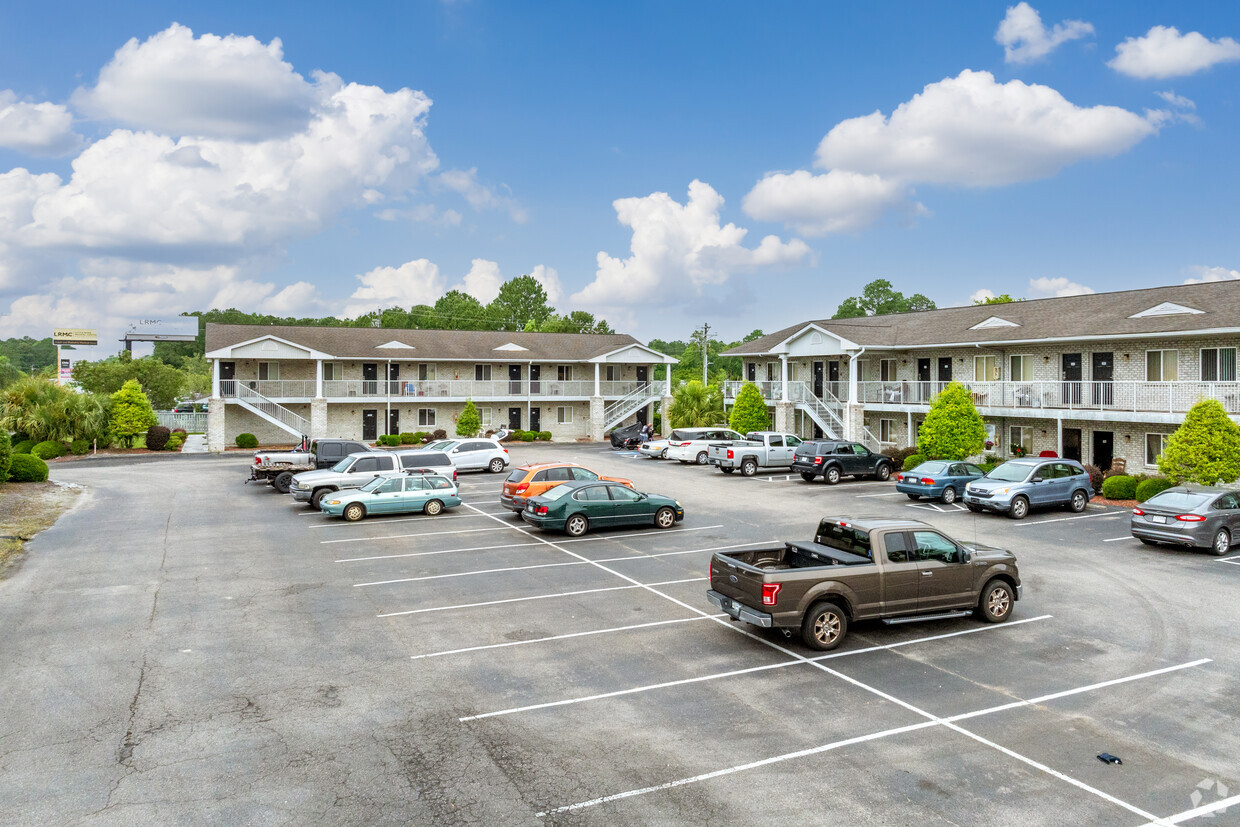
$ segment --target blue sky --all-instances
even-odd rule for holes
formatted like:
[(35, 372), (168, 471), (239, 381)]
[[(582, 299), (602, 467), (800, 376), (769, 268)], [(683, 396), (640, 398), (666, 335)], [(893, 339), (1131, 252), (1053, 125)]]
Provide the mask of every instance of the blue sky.
[(1029, 297), (1240, 277), (1236, 210), (1240, 11), (1231, 3), (833, 4), (502, 3), (462, 0), (379, 5), (297, 4), (31, 4), (9, 10), (0, 25), (0, 310), (0, 335), (46, 335), (53, 325), (118, 329), (125, 322), (214, 305), (313, 316), (422, 302), (459, 285), (487, 300), (502, 279), (529, 272), (542, 279), (562, 310), (589, 309), (641, 338), (683, 336), (706, 320), (726, 339), (832, 313), (840, 301), (880, 276), (944, 305), (966, 303), (981, 290)]

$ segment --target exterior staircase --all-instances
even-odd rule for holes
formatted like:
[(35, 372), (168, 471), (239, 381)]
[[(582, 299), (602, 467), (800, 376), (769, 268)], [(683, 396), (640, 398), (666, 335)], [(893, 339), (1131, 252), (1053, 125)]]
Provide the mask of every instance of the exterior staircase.
[(260, 418), (300, 439), (304, 438), (310, 434), (310, 421), (262, 395), (242, 382), (237, 382), (235, 399), (237, 403)]
[(795, 405), (796, 409), (803, 411), (821, 428), (826, 436), (831, 439), (840, 439), (842, 434), (846, 433), (842, 403), (828, 391), (824, 391), (824, 396), (820, 399), (813, 394), (811, 389), (806, 383), (789, 381), (789, 398)]
[(614, 427), (625, 419), (653, 401), (660, 400), (662, 393), (662, 387), (654, 384), (647, 384), (639, 387), (629, 394), (607, 405), (603, 412), (603, 430), (607, 431)]

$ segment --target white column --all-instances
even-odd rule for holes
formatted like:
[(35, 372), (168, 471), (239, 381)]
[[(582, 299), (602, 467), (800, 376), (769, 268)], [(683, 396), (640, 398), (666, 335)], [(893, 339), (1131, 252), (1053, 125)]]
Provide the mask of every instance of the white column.
[(594, 365), (594, 396), (601, 396), (600, 381), (600, 364), (596, 362)]
[(907, 426), (908, 440), (907, 445), (911, 447), (917, 445), (917, 435), (913, 431), (913, 420), (912, 413), (910, 410), (907, 414)]
[(859, 401), (858, 394), (858, 362), (856, 354), (852, 354), (849, 358), (849, 393), (848, 402), (855, 402)]
[(789, 400), (788, 371), (788, 359), (786, 354), (780, 354), (781, 363), (782, 401), (787, 403)]
[(672, 397), (672, 364), (664, 362), (665, 372), (665, 397)]
[(323, 398), (324, 394), (323, 383), (323, 376), (324, 372), (322, 359), (318, 359), (316, 362), (316, 387), (315, 398)]
[(1057, 418), (1057, 450), (1056, 452), (1059, 457), (1063, 457), (1063, 422), (1062, 418)]
[(216, 358), (212, 363), (212, 398), (220, 398), (220, 361)]

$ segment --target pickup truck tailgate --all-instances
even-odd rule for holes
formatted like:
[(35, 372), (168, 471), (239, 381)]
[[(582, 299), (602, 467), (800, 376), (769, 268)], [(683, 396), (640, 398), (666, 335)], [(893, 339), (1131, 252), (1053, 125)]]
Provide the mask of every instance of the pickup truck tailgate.
[(754, 567), (731, 560), (722, 554), (716, 553), (711, 562), (711, 589), (751, 607), (758, 608), (762, 606), (762, 585), (764, 581), (762, 572)]

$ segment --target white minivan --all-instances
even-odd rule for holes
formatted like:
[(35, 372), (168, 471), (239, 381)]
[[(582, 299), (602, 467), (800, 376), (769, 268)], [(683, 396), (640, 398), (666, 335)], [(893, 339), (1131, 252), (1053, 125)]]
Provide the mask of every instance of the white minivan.
[(672, 431), (668, 438), (666, 457), (685, 463), (693, 462), (699, 465), (706, 465), (708, 461), (708, 445), (712, 442), (727, 440), (744, 440), (742, 435), (730, 429), (716, 426), (703, 428), (681, 428)]

